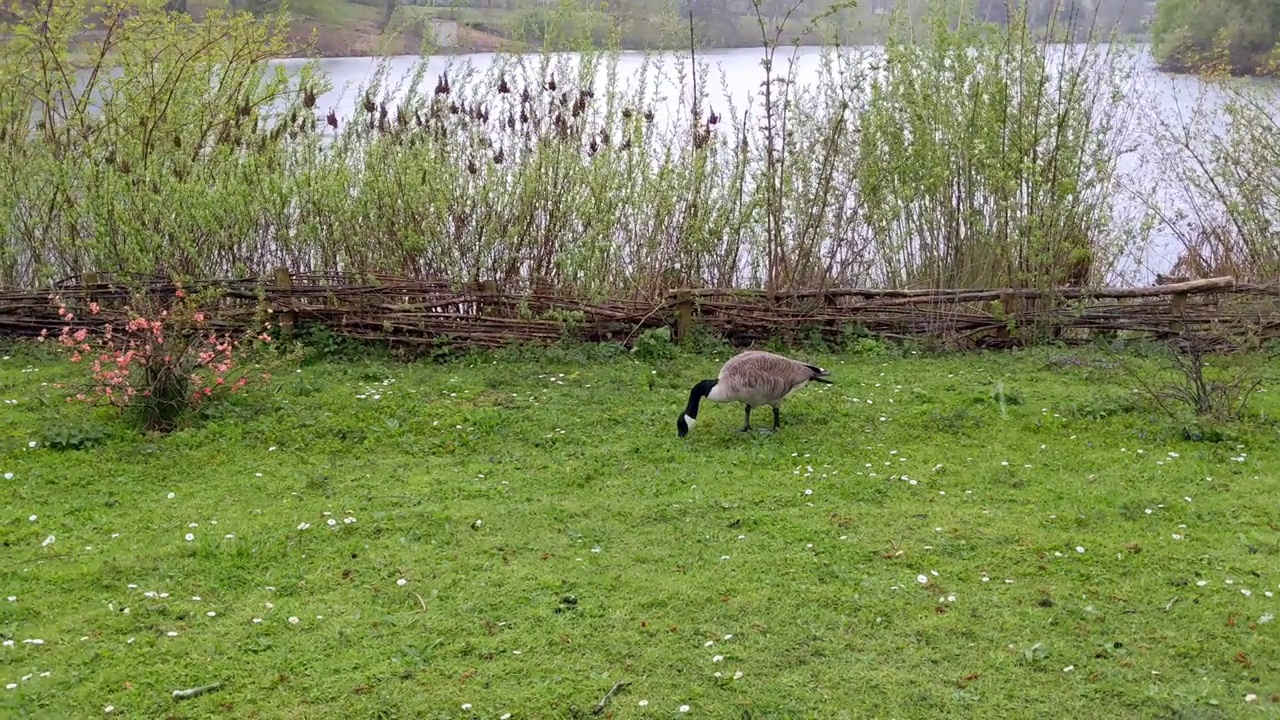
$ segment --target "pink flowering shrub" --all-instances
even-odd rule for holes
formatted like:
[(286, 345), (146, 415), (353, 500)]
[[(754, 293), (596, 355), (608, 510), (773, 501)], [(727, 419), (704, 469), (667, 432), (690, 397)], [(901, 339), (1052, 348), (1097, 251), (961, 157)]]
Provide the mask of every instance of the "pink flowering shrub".
[[(86, 308), (93, 326), (76, 326), (76, 316), (56, 295), (49, 298), (58, 304), (58, 316), (66, 323), (56, 336), (42, 330), (39, 341), (49, 341), (89, 373), (88, 381), (65, 399), (69, 402), (99, 403), (140, 411), (143, 428), (169, 432), (187, 410), (241, 391), (251, 382), (251, 375), (239, 361), (247, 344), (272, 341), (269, 332), (245, 332), (236, 336), (213, 329), (205, 312), (179, 288), (169, 303), (140, 298), (126, 310), (128, 320), (120, 327), (92, 319), (103, 312), (97, 302), (90, 302)], [(253, 377), (270, 380), (269, 373)]]

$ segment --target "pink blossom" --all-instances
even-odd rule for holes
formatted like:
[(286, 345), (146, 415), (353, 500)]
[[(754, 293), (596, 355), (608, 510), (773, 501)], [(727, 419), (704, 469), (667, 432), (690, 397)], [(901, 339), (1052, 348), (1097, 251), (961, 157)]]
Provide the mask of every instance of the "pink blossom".
[[(192, 385), (191, 404), (198, 404), (212, 398), (216, 387), (227, 387), (232, 394), (245, 387), (250, 378), (231, 379), (231, 374), (235, 369), (235, 352), (241, 341), (228, 333), (209, 332), (195, 336), (187, 334), (194, 329), (191, 320), (198, 323), (208, 320), (205, 312), (196, 312), (189, 316), (173, 315), (180, 334), (167, 338), (163, 318), (168, 317), (167, 310), (156, 316), (136, 315), (126, 322), (125, 330), (128, 334), (117, 339), (110, 324), (105, 326), (101, 335), (95, 335), (87, 328), (76, 329), (70, 325), (71, 313), (60, 304), (60, 315), (68, 324), (60, 329), (58, 336), (59, 346), (66, 348), (72, 362), (90, 361), (91, 390), (67, 399), (89, 401), (104, 398), (113, 405), (125, 407), (136, 397), (153, 397), (154, 388), (133, 368), (168, 368), (188, 373)], [(93, 302), (89, 311), (96, 314), (102, 309)], [(191, 371), (201, 367), (209, 369), (207, 375)], [(269, 341), (270, 335), (264, 332), (255, 337)], [(42, 339), (49, 337), (49, 330), (40, 333)], [(262, 380), (269, 380), (271, 375), (263, 373)]]

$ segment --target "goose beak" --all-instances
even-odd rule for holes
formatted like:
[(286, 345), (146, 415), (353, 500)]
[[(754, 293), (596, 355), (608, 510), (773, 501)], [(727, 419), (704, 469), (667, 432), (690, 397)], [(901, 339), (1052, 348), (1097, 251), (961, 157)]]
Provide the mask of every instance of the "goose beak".
[(678, 436), (682, 438), (687, 435), (695, 423), (695, 419), (690, 417), (686, 414), (681, 414), (677, 421)]

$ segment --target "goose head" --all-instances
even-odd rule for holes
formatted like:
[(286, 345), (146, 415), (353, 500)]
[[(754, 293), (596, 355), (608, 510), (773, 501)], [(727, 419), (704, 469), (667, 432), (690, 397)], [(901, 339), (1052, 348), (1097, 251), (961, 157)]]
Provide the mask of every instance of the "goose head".
[(695, 425), (701, 399), (709, 394), (718, 382), (714, 379), (707, 379), (698, 383), (691, 389), (687, 405), (677, 420), (678, 437), (684, 438)]

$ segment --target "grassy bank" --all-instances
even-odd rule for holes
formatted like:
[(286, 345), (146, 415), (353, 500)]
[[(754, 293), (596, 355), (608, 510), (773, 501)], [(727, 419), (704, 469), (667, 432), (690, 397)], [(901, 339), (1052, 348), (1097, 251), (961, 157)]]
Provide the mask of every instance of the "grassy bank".
[[(613, 717), (690, 716), (952, 717), (983, 716), (1262, 717), (1276, 709), (1280, 672), (1275, 651), (1280, 573), (1274, 387), (1256, 397), (1253, 419), (1196, 443), (1133, 394), (1113, 357), (1057, 351), (944, 357), (886, 354), (805, 356), (833, 370), (836, 385), (808, 388), (787, 401), (779, 435), (740, 436), (740, 408), (707, 406), (693, 435), (678, 441), (673, 423), (693, 381), (714, 374), (723, 353), (652, 362), (586, 350), (477, 356), (442, 364), (394, 365), (371, 359), (277, 367), (279, 380), (169, 436), (140, 438), (111, 417), (66, 404), (50, 384), (68, 377), (68, 367), (10, 348), (0, 362), (3, 592), (0, 707), (7, 716), (300, 717), (313, 712), (416, 717), (568, 717), (591, 708), (617, 681), (630, 683), (612, 700)], [(220, 690), (177, 702), (170, 691), (214, 683)]]

